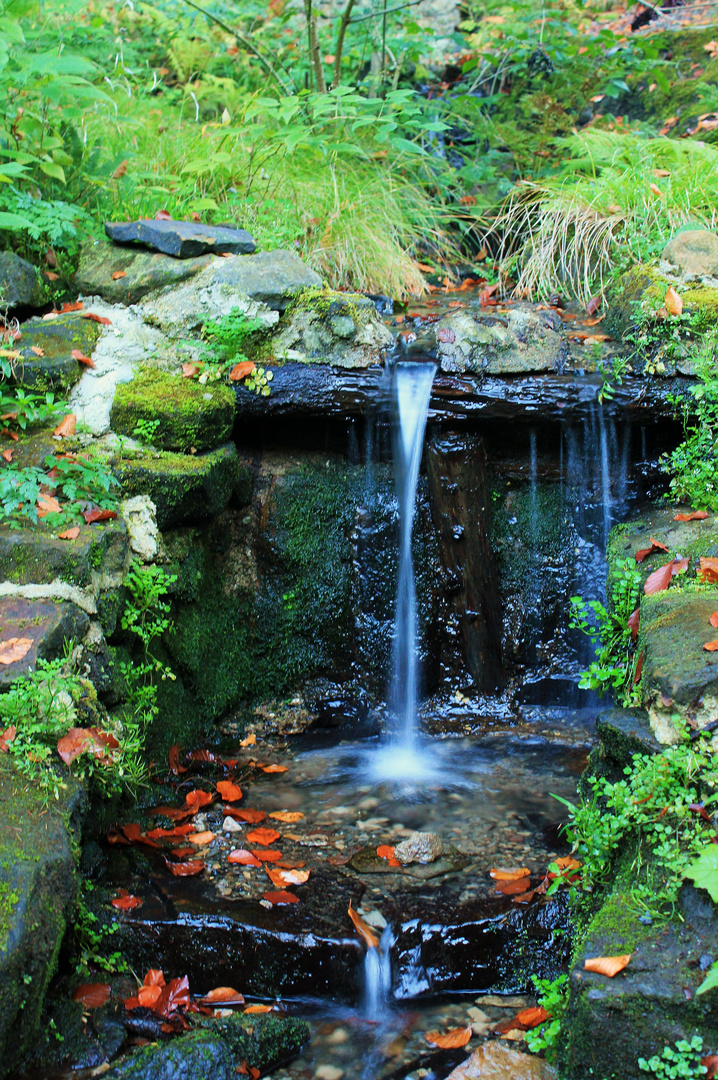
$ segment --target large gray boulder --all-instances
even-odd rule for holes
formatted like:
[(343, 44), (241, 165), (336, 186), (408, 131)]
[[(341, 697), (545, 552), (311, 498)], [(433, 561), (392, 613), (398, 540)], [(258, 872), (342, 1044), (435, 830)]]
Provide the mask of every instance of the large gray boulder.
[(319, 275), (305, 265), (294, 251), (279, 249), (238, 258), (218, 260), (214, 262), (214, 279), (217, 283), (231, 285), (246, 293), (251, 299), (264, 303), (270, 308), (280, 312), (285, 310), (293, 298), (306, 289), (322, 287), (322, 280)]
[(223, 226), (214, 226), (192, 221), (174, 220), (141, 219), (133, 222), (106, 222), (105, 229), (107, 236), (115, 243), (136, 243), (174, 257), (182, 259), (195, 257), (210, 253), (251, 254), (256, 250), (256, 241), (246, 230)]
[(286, 317), (286, 321), (272, 340), (272, 348), (276, 357), (330, 365), (342, 368), (365, 368), (382, 363), (387, 352), (394, 344), (394, 337), (378, 316), (373, 301), (365, 296), (328, 291), (312, 290), (303, 295)]
[(718, 233), (705, 229), (688, 229), (677, 234), (668, 242), (661, 255), (662, 269), (663, 263), (668, 264), (665, 269), (674, 268), (682, 275), (694, 277), (718, 277)]
[(218, 278), (218, 264), (226, 260), (216, 259), (192, 278), (178, 285), (171, 286), (143, 300), (137, 309), (145, 322), (162, 330), (165, 335), (174, 338), (184, 338), (193, 331), (199, 330), (205, 323), (218, 320), (235, 309), (251, 319), (260, 318), (268, 327), (277, 322), (278, 314), (264, 304), (252, 299), (241, 286)]
[(441, 370), (448, 373), (460, 373), (469, 372), (477, 374), (508, 375), (547, 372), (561, 372), (568, 355), (568, 346), (564, 335), (536, 312), (515, 308), (501, 315), (487, 314), (465, 310), (455, 312), (436, 324), (437, 352)]
[(13, 309), (23, 307), (39, 307), (46, 301), (45, 285), (37, 268), (11, 251), (0, 252), (0, 303), (3, 308)]
[(82, 246), (75, 284), (84, 296), (99, 296), (112, 303), (132, 304), (137, 302), (150, 293), (175, 285), (192, 277), (211, 264), (213, 256), (205, 255), (189, 259), (176, 259), (168, 255), (130, 247), (120, 247), (103, 239), (87, 242)]

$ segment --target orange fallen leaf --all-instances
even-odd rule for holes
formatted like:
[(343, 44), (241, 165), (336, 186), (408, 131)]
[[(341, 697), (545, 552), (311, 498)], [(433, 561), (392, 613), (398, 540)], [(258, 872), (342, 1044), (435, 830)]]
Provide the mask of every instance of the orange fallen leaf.
[(14, 637), (0, 642), (0, 664), (7, 665), (22, 660), (34, 643), (34, 639)]
[(99, 1008), (106, 1004), (110, 997), (111, 989), (109, 985), (100, 983), (87, 983), (79, 985), (73, 992), (72, 997), (73, 1002), (78, 1002), (88, 1008)]
[(386, 845), (379, 845), (376, 850), (377, 857), (387, 860), (390, 866), (402, 866), (401, 862), (396, 858), (394, 846)]
[(44, 273), (48, 280), (53, 281), (57, 281), (60, 275), (53, 271), (46, 270)]
[(651, 537), (649, 540), (649, 547), (637, 551), (634, 556), (636, 563), (639, 563), (654, 552), (658, 551), (667, 552), (668, 550), (667, 546)]
[(172, 862), (165, 858), (166, 865), (172, 874), (176, 876), (195, 876), (202, 872), (205, 866), (204, 862), (200, 860), (195, 860), (184, 862)]
[(718, 627), (718, 611), (712, 613), (709, 620), (710, 624), (714, 627)]
[(656, 184), (652, 182), (649, 186), (651, 192), (658, 196), (662, 196), (662, 191)]
[(191, 378), (197, 375), (199, 375), (202, 369), (200, 364), (196, 363), (183, 363), (181, 368), (183, 378)]
[(202, 1003), (223, 1003), (244, 1004), (244, 999), (243, 995), (231, 987), (218, 987), (211, 990), (205, 995), (199, 999)]
[(178, 860), (183, 861), (196, 854), (196, 849), (190, 845), (189, 847), (180, 847), (169, 849), (172, 856)]
[(243, 1010), (243, 1014), (259, 1014), (268, 1013), (273, 1011), (273, 1006), (262, 1004), (253, 1004), (248, 1006)]
[(444, 1034), (437, 1031), (426, 1033), (425, 1038), (427, 1042), (441, 1049), (453, 1049), (460, 1048), (468, 1044), (472, 1036), (472, 1026), (454, 1029)]
[(501, 1021), (493, 1030), (502, 1035), (514, 1030), (527, 1031), (541, 1024), (551, 1016), (542, 1006), (535, 1006), (520, 1011), (515, 1017)]
[(233, 367), (228, 376), (229, 381), (240, 381), (248, 376), (255, 368), (255, 364), (251, 361), (245, 361), (237, 364)]
[(162, 970), (158, 969), (149, 969), (144, 977), (143, 984), (145, 986), (157, 985), (163, 987), (165, 986), (165, 978)]
[(10, 447), (2, 451), (2, 457), (6, 462), (11, 462), (13, 457), (13, 451)]
[(279, 891), (271, 891), (263, 894), (262, 899), (266, 900), (271, 903), (277, 905), (284, 905), (298, 903), (299, 899), (296, 895), (285, 890)]
[(112, 325), (111, 321), (108, 317), (101, 316), (93, 312), (83, 312), (81, 317), (98, 323), (102, 325)]
[(257, 859), (266, 862), (279, 862), (282, 858), (282, 853), (277, 849), (267, 848), (265, 849), (254, 849), (253, 853)]
[(79, 349), (73, 349), (71, 352), (72, 357), (79, 362), (89, 367), (94, 369), (96, 366), (91, 358), (86, 355)]
[(680, 522), (686, 522), (694, 520), (703, 520), (708, 517), (708, 513), (705, 511), (694, 511), (690, 513), (677, 513), (672, 520)]
[(142, 901), (140, 898), (130, 894), (127, 895), (116, 897), (110, 900), (111, 905), (120, 910), (130, 910), (138, 907), (142, 905)]
[(348, 909), (349, 916), (355, 928), (364, 941), (368, 948), (378, 948), (379, 944), (379, 938), (371, 927), (359, 916), (350, 903)]
[(704, 644), (702, 647), (704, 651), (708, 651), (710, 652), (714, 651), (718, 651), (718, 640), (714, 640)]
[(127, 276), (127, 272), (123, 270), (119, 270), (112, 273), (111, 277), (113, 281), (118, 280)]
[(718, 558), (712, 557), (700, 557), (700, 567), (698, 572), (698, 576), (702, 581), (706, 581), (714, 583), (718, 583)]
[(231, 850), (228, 856), (228, 862), (232, 864), (237, 864), (255, 867), (260, 867), (261, 863), (252, 852), (242, 849)]
[(308, 881), (310, 874), (310, 870), (267, 868), (265, 866), (265, 872), (269, 877), (273, 884), (279, 888), (289, 885), (302, 885)]
[(185, 800), (187, 807), (191, 807), (196, 811), (201, 807), (211, 804), (214, 800), (215, 796), (211, 793), (206, 792), (200, 789), (195, 789), (187, 793)]
[(67, 530), (58, 534), (58, 539), (69, 540), (76, 540), (79, 536), (80, 530), (79, 526), (74, 526)]
[(42, 357), (45, 355), (44, 348), (37, 346), (30, 346), (30, 350), (35, 356)]
[(611, 978), (627, 967), (631, 959), (631, 954), (608, 957), (597, 957), (585, 959), (584, 968), (585, 970), (604, 975)]
[(521, 868), (508, 869), (492, 868), (489, 875), (495, 880), (500, 881), (505, 881), (528, 877), (530, 876), (530, 872), (528, 868), (523, 867)]
[(265, 846), (271, 845), (275, 840), (279, 839), (281, 834), (277, 831), (271, 828), (262, 827), (254, 829), (247, 833), (247, 840), (252, 843), (256, 843)]
[(0, 733), (0, 752), (8, 752), (8, 747), (14, 740), (16, 736), (16, 725), (10, 725), (4, 732)]
[(242, 791), (239, 786), (230, 781), (219, 781), (216, 785), (218, 791), (223, 798), (229, 802), (237, 801), (243, 798)]
[(289, 767), (285, 766), (276, 764), (266, 766), (262, 767), (262, 771), (266, 773), (282, 773), (287, 771)]
[(211, 843), (215, 837), (214, 833), (210, 830), (204, 830), (204, 831), (192, 833), (187, 836), (187, 840), (191, 843), (197, 846), (205, 846)]
[(54, 497), (41, 493), (38, 497), (38, 507), (37, 514), (38, 518), (43, 518), (50, 513), (59, 512), (61, 510), (59, 502)]
[(252, 733), (244, 739), (240, 741), (240, 747), (244, 748), (255, 745), (257, 741), (256, 734)]
[(664, 306), (669, 314), (675, 316), (681, 316), (684, 307), (683, 300), (672, 285), (667, 290), (664, 301)]
[(295, 823), (305, 818), (304, 813), (297, 811), (276, 811), (269, 814), (270, 818), (275, 819), (283, 823)]
[(179, 744), (173, 744), (170, 748), (168, 754), (168, 761), (170, 768), (174, 775), (179, 775), (188, 771), (188, 768), (181, 765), (180, 762), (180, 748)]
[(496, 891), (504, 895), (516, 895), (525, 893), (528, 880), (524, 877), (499, 881), (496, 882)]
[(140, 987), (137, 994), (137, 998), (141, 1006), (152, 1009), (160, 1000), (163, 991), (161, 986), (154, 984)]
[(651, 595), (667, 589), (671, 582), (672, 578), (678, 574), (687, 571), (689, 560), (687, 557), (682, 559), (676, 559), (660, 567), (649, 576), (644, 585), (644, 595)]

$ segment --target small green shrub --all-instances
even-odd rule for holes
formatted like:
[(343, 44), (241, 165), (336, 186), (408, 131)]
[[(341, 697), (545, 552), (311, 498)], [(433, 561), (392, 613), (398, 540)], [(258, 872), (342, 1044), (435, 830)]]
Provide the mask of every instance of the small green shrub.
[(115, 490), (121, 485), (107, 467), (103, 458), (89, 454), (69, 454), (62, 457), (46, 456), (44, 470), (36, 466), (21, 467), (12, 463), (0, 470), (0, 520), (6, 519), (11, 525), (19, 526), (18, 519), (26, 518), (36, 523), (38, 519), (38, 502), (43, 494), (54, 491), (57, 497), (68, 501), (60, 510), (47, 513), (43, 519), (48, 526), (54, 529), (64, 528), (75, 521), (88, 506), (115, 511), (118, 499)]
[(698, 1080), (708, 1073), (708, 1069), (701, 1064), (703, 1041), (700, 1036), (694, 1036), (689, 1043), (685, 1040), (678, 1040), (675, 1045), (675, 1050), (669, 1046), (665, 1046), (660, 1056), (656, 1055), (647, 1060), (643, 1058), (638, 1059), (639, 1069), (650, 1074), (658, 1080)]
[(526, 1040), (528, 1048), (533, 1054), (543, 1052), (546, 1060), (553, 1063), (557, 1057), (562, 1020), (568, 1004), (568, 975), (564, 973), (553, 980), (541, 979), (532, 975), (532, 980), (538, 993), (538, 1002), (550, 1015), (544, 1023), (526, 1032)]
[(662, 468), (672, 476), (669, 485), (669, 499), (687, 502), (696, 508), (718, 510), (718, 378), (715, 362), (715, 342), (712, 335), (694, 362), (699, 381), (691, 390), (692, 402), (675, 402), (683, 409), (684, 423), (684, 438), (677, 448), (661, 459)]

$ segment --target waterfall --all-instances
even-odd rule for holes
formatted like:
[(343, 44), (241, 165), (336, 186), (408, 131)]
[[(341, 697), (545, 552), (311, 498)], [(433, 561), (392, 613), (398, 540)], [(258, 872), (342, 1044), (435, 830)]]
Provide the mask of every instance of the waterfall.
[(378, 948), (369, 948), (364, 956), (363, 977), (363, 1013), (367, 1019), (375, 1021), (380, 1019), (386, 1010), (387, 1002), (391, 992), (391, 984), (392, 980), (390, 951), (394, 941), (394, 937), (390, 927), (385, 927)]
[(433, 364), (413, 363), (398, 363), (393, 370), (392, 388), (395, 411), (394, 438), (394, 464), (400, 523), (399, 565), (393, 648), (393, 666), (390, 699), (390, 707), (394, 720), (393, 737), (410, 751), (416, 739), (418, 724), (419, 674), (417, 638), (417, 604), (412, 549), (412, 536), (417, 486), (432, 384), (436, 369)]

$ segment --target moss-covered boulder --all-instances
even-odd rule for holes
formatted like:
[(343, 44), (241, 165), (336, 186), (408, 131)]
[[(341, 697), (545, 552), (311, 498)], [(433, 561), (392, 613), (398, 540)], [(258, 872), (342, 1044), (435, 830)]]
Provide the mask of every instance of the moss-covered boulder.
[(155, 505), (157, 525), (162, 529), (216, 516), (226, 507), (240, 478), (240, 468), (236, 447), (230, 443), (204, 454), (191, 455), (160, 451), (146, 450), (134, 457), (123, 458), (114, 464), (113, 471), (121, 482), (126, 493), (130, 495), (147, 494)]
[(649, 302), (653, 307), (662, 301), (671, 282), (655, 268), (639, 264), (627, 271), (611, 284), (606, 293), (607, 314), (603, 324), (606, 330), (619, 340), (624, 338), (635, 325), (637, 308), (644, 302)]
[(34, 785), (17, 773), (7, 755), (0, 755), (0, 1078), (17, 1069), (24, 1054), (36, 1041), (45, 994), (56, 967), (58, 954), (77, 891), (74, 851), (78, 842), (84, 802), (82, 791), (71, 781), (57, 802), (46, 803)]
[(673, 236), (661, 253), (661, 260), (669, 265), (672, 272), (691, 277), (718, 277), (718, 233), (707, 229), (686, 228)]
[[(629, 887), (620, 887), (603, 903), (588, 926), (571, 971), (569, 1011), (562, 1024), (559, 1046), (559, 1074), (575, 1080), (639, 1080), (644, 1075), (638, 1067), (638, 1058), (660, 1055), (665, 1045), (701, 1034), (706, 1053), (718, 1049), (718, 995), (695, 996), (705, 974), (700, 962), (705, 955), (714, 955), (717, 926), (715, 907), (705, 893), (685, 887), (681, 897), (681, 921), (653, 925), (640, 921), (641, 910), (632, 900)], [(584, 962), (589, 957), (620, 956), (631, 955), (629, 966), (613, 978), (584, 970)]]
[[(90, 241), (82, 246), (78, 268), (75, 278), (75, 285), (86, 296), (98, 295), (113, 303), (134, 304), (148, 294), (187, 280), (211, 264), (212, 256), (206, 255), (188, 259), (177, 259), (167, 255), (116, 245), (104, 239)], [(124, 273), (124, 277), (112, 279), (115, 273)]]
[(366, 296), (336, 292), (326, 289), (308, 289), (289, 307), (271, 343), (271, 353), (278, 359), (285, 358), (346, 368), (363, 368), (382, 363), (387, 352), (394, 344), (394, 337), (378, 316), (373, 301)]
[(230, 1050), (234, 1062), (238, 1067), (244, 1060), (249, 1067), (258, 1069), (264, 1074), (299, 1053), (309, 1039), (310, 1032), (308, 1024), (302, 1020), (266, 1015), (235, 1015), (207, 1022), (208, 1029), (220, 1035)]
[(3, 309), (32, 308), (40, 307), (47, 299), (47, 288), (37, 268), (11, 251), (2, 251), (0, 255), (0, 303)]
[(136, 372), (132, 380), (117, 387), (110, 415), (112, 429), (120, 435), (134, 436), (138, 427), (144, 425), (154, 444), (160, 449), (186, 452), (192, 449), (196, 451), (210, 450), (227, 441), (233, 428), (235, 411), (235, 394), (231, 388), (217, 383), (202, 385), (194, 381), (156, 369), (142, 368)]
[(77, 382), (82, 373), (82, 366), (72, 355), (72, 350), (78, 350), (90, 357), (103, 330), (97, 322), (84, 318), (78, 311), (59, 315), (52, 319), (33, 318), (22, 324), (21, 329), (22, 336), (16, 347), (22, 358), (15, 363), (15, 373), (13, 381), (27, 387), (43, 390), (54, 388), (66, 391)]
[(470, 311), (457, 311), (442, 319), (436, 326), (437, 352), (442, 371), (450, 373), (472, 372), (478, 374), (510, 375), (537, 372), (561, 372), (568, 356), (568, 345), (564, 334), (552, 325), (549, 312), (545, 320), (536, 312), (515, 308), (500, 316), (483, 314)]
[(103, 1074), (108, 1080), (181, 1080), (236, 1080), (236, 1069), (228, 1046), (220, 1036), (210, 1031), (193, 1032), (171, 1041), (154, 1043), (140, 1048)]
[[(640, 515), (615, 527), (610, 534), (607, 551), (610, 580), (617, 574), (617, 561), (629, 559), (641, 575), (641, 586), (656, 568), (677, 555), (688, 556), (692, 559), (702, 556), (718, 557), (718, 515), (711, 515), (705, 519), (679, 523), (673, 519), (686, 508), (664, 503), (645, 509)], [(652, 538), (664, 544), (668, 550), (667, 554), (658, 550), (639, 563), (635, 565), (635, 554), (650, 547)]]
[(0, 525), (0, 580), (18, 584), (49, 584), (57, 579), (71, 585), (88, 586), (95, 582), (99, 585), (106, 584), (108, 580), (125, 572), (128, 552), (127, 530), (123, 521), (119, 518), (107, 522), (90, 525), (80, 524), (80, 535), (74, 540), (62, 540), (50, 531), (45, 519), (33, 524), (28, 522), (16, 530), (6, 525)]

